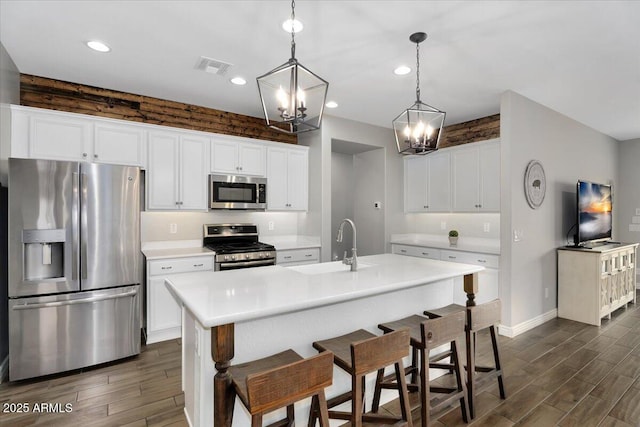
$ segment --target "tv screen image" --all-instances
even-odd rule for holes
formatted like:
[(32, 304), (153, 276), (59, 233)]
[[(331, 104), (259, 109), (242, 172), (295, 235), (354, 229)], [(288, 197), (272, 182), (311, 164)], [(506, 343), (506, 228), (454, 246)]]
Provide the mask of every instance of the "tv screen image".
[(612, 209), (611, 186), (607, 185), (583, 181), (579, 181), (577, 190), (578, 192), (578, 234), (580, 243), (591, 241), (595, 241), (611, 239), (612, 235)]

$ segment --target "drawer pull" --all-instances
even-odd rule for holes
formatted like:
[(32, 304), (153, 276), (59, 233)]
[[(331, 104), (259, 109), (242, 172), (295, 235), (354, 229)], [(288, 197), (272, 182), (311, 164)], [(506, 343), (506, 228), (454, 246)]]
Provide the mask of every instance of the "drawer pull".
[(202, 263), (198, 264), (194, 264), (193, 267), (203, 267), (204, 264)]
[(405, 253), (408, 251), (404, 249), (401, 249), (400, 251), (401, 253)]
[(305, 257), (311, 257), (314, 255), (312, 254), (305, 254)]
[(449, 259), (455, 259), (458, 257), (454, 256), (448, 256)]
[(161, 267), (162, 270), (168, 270), (172, 269), (172, 266), (168, 266), (164, 267)]
[(484, 263), (488, 262), (486, 261), (488, 260), (478, 259), (477, 262)]
[(427, 252), (422, 252), (421, 254), (425, 256), (431, 255)]
[(284, 259), (290, 259), (293, 257), (291, 256), (284, 256)]

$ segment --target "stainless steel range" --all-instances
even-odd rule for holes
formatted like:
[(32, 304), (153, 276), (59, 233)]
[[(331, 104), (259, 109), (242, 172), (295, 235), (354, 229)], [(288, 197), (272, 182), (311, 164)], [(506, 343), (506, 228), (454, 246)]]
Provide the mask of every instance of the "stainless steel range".
[(251, 224), (210, 224), (204, 226), (204, 237), (203, 242), (204, 246), (215, 252), (215, 259), (214, 270), (218, 271), (271, 265), (275, 265), (276, 257), (275, 247), (258, 241), (258, 230), (257, 225)]

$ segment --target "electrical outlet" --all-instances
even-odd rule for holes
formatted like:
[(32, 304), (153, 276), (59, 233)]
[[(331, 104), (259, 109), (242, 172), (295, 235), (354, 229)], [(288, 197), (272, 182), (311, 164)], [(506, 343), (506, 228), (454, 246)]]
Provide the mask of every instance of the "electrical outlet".
[(176, 223), (173, 223), (169, 224), (169, 232), (172, 234), (176, 234), (177, 232), (177, 225)]
[(513, 232), (513, 240), (514, 242), (518, 242), (522, 240), (524, 236), (522, 235), (524, 234), (522, 230), (518, 229), (514, 229)]
[(274, 221), (269, 221), (268, 224), (268, 229), (269, 231), (273, 231), (275, 228), (275, 226)]
[(375, 203), (374, 201), (374, 208), (377, 209), (381, 209), (381, 202), (376, 201)]
[(447, 228), (446, 221), (441, 221), (441, 230), (446, 230)]
[(484, 223), (483, 226), (483, 230), (485, 233), (489, 233), (490, 231), (490, 223)]

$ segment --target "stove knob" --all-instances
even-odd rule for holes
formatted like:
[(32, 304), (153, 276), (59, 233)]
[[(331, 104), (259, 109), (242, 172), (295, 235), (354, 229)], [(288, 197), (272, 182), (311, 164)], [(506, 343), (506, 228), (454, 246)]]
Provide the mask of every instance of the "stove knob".
[(232, 260), (235, 260), (236, 258), (235, 254), (234, 256), (233, 254), (231, 257)]
[(245, 257), (246, 259), (250, 259), (251, 257), (251, 255), (250, 254), (246, 254)]

